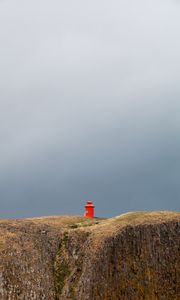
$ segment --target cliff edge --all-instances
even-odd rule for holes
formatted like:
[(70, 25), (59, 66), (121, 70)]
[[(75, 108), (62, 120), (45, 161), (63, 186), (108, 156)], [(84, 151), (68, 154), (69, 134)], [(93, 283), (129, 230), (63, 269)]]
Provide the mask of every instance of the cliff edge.
[(114, 218), (106, 219), (80, 217), (76, 216), (48, 217), (25, 219), (0, 219), (0, 300), (26, 300), (30, 299), (61, 300), (138, 300), (145, 299), (176, 300), (180, 299), (180, 212), (163, 212), (136, 212), (124, 214)]

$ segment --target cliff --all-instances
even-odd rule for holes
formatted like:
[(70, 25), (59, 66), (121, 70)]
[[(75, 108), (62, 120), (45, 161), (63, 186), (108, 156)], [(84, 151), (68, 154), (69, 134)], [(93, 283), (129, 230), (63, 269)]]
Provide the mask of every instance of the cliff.
[(70, 299), (75, 300), (138, 300), (145, 299), (176, 300), (180, 299), (180, 213), (170, 212), (138, 212), (124, 214), (115, 218), (105, 219), (96, 218), (92, 219), (77, 216), (49, 217), (13, 220), (0, 219), (0, 299), (5, 300), (27, 299), (64, 300)]

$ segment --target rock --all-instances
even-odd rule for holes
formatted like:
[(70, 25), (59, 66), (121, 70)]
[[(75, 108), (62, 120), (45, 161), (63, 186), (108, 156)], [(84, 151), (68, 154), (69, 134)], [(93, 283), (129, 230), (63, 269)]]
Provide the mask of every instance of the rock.
[(5, 300), (27, 299), (64, 300), (127, 300), (155, 299), (166, 300), (171, 299), (176, 300), (180, 299), (180, 213), (166, 212), (139, 212), (126, 214), (110, 219), (91, 219), (83, 217), (58, 217), (36, 218), (20, 220), (0, 220), (0, 299)]

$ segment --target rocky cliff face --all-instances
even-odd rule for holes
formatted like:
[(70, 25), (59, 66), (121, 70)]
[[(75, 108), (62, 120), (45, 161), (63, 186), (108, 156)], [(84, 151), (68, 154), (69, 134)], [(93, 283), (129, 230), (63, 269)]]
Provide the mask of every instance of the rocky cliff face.
[(76, 300), (128, 300), (155, 299), (176, 300), (180, 299), (180, 214), (168, 212), (141, 212), (137, 213), (130, 213), (109, 219), (89, 219), (82, 217), (55, 217), (18, 220), (0, 220), (0, 299), (8, 300), (25, 299), (65, 300), (69, 299)]

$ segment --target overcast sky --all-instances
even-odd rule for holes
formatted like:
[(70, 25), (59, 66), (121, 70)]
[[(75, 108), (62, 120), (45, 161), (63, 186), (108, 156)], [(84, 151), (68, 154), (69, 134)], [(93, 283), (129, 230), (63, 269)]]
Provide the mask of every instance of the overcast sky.
[(85, 202), (90, 199), (96, 204), (96, 216), (114, 216), (124, 212), (135, 210), (180, 210), (180, 36), (180, 2), (175, 0), (93, 0), (89, 1), (79, 0), (33, 0), (29, 1), (19, 0), (0, 0), (0, 217), (21, 217), (46, 215), (83, 214)]

